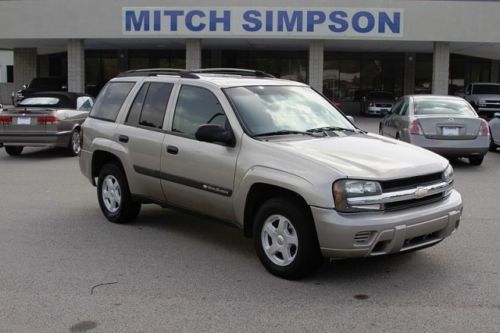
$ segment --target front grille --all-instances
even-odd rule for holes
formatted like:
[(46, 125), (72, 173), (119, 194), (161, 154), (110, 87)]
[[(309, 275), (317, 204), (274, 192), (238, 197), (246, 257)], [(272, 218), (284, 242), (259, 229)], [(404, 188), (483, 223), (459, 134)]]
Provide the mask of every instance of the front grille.
[(435, 173), (431, 174), (408, 178), (399, 179), (384, 181), (380, 182), (383, 192), (389, 192), (399, 190), (414, 188), (431, 184), (442, 180), (442, 173)]
[(406, 209), (420, 206), (440, 201), (444, 197), (444, 193), (439, 193), (437, 194), (431, 195), (423, 198), (407, 200), (400, 201), (396, 202), (386, 203), (384, 207), (386, 211), (392, 211)]

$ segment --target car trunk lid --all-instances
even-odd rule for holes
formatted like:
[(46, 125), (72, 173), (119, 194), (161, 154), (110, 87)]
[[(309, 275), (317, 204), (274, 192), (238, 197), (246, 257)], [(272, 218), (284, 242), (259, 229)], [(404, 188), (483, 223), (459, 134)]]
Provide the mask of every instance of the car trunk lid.
[(477, 118), (460, 116), (418, 116), (417, 119), (425, 137), (432, 139), (451, 140), (462, 140), (473, 139), (478, 136), (481, 124), (481, 119)]
[(50, 131), (59, 120), (56, 116), (56, 112), (54, 109), (44, 108), (17, 108), (15, 109), (8, 109), (0, 113), (0, 128), (4, 134), (28, 133), (45, 132)]

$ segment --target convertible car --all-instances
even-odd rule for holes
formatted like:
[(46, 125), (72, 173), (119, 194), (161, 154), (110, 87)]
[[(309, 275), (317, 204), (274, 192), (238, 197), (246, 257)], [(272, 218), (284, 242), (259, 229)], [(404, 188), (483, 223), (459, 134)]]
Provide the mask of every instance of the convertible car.
[(90, 96), (85, 94), (61, 92), (38, 92), (23, 100), (16, 107), (2, 110), (0, 114), (0, 147), (4, 146), (8, 154), (12, 156), (20, 155), (26, 146), (48, 146), (63, 147), (69, 156), (77, 156), (80, 151), (80, 126), (88, 115), (95, 100)]

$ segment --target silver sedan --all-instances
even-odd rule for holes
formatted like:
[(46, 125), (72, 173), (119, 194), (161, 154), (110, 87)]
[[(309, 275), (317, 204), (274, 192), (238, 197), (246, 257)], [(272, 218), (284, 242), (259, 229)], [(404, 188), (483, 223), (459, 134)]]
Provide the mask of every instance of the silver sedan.
[(450, 96), (420, 95), (412, 95), (403, 97), (380, 122), (379, 131), (381, 135), (392, 137), (430, 150), (447, 157), (467, 157), (471, 165), (480, 165), (490, 145), (490, 140), (488, 123), (479, 117), (470, 104), (462, 98)]

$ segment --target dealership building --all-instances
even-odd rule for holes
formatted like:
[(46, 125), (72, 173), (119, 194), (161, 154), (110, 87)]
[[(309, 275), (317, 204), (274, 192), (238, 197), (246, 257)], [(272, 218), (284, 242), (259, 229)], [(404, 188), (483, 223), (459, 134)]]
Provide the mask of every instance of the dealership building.
[(330, 98), (341, 99), (343, 107), (354, 109), (365, 91), (376, 90), (390, 91), (397, 95), (418, 93), (459, 94), (469, 82), (500, 82), (500, 1), (357, 0), (315, 1), (294, 0), (286, 1), (273, 0), (240, 2), (233, 0), (218, 1), (190, 0), (24, 0), (20, 1), (0, 1), (0, 50), (13, 50), (13, 89), (18, 89), (35, 77), (67, 77), (69, 91), (96, 93), (110, 78), (127, 69), (167, 67), (190, 69), (212, 67), (230, 67), (260, 69), (279, 77), (306, 82)]

